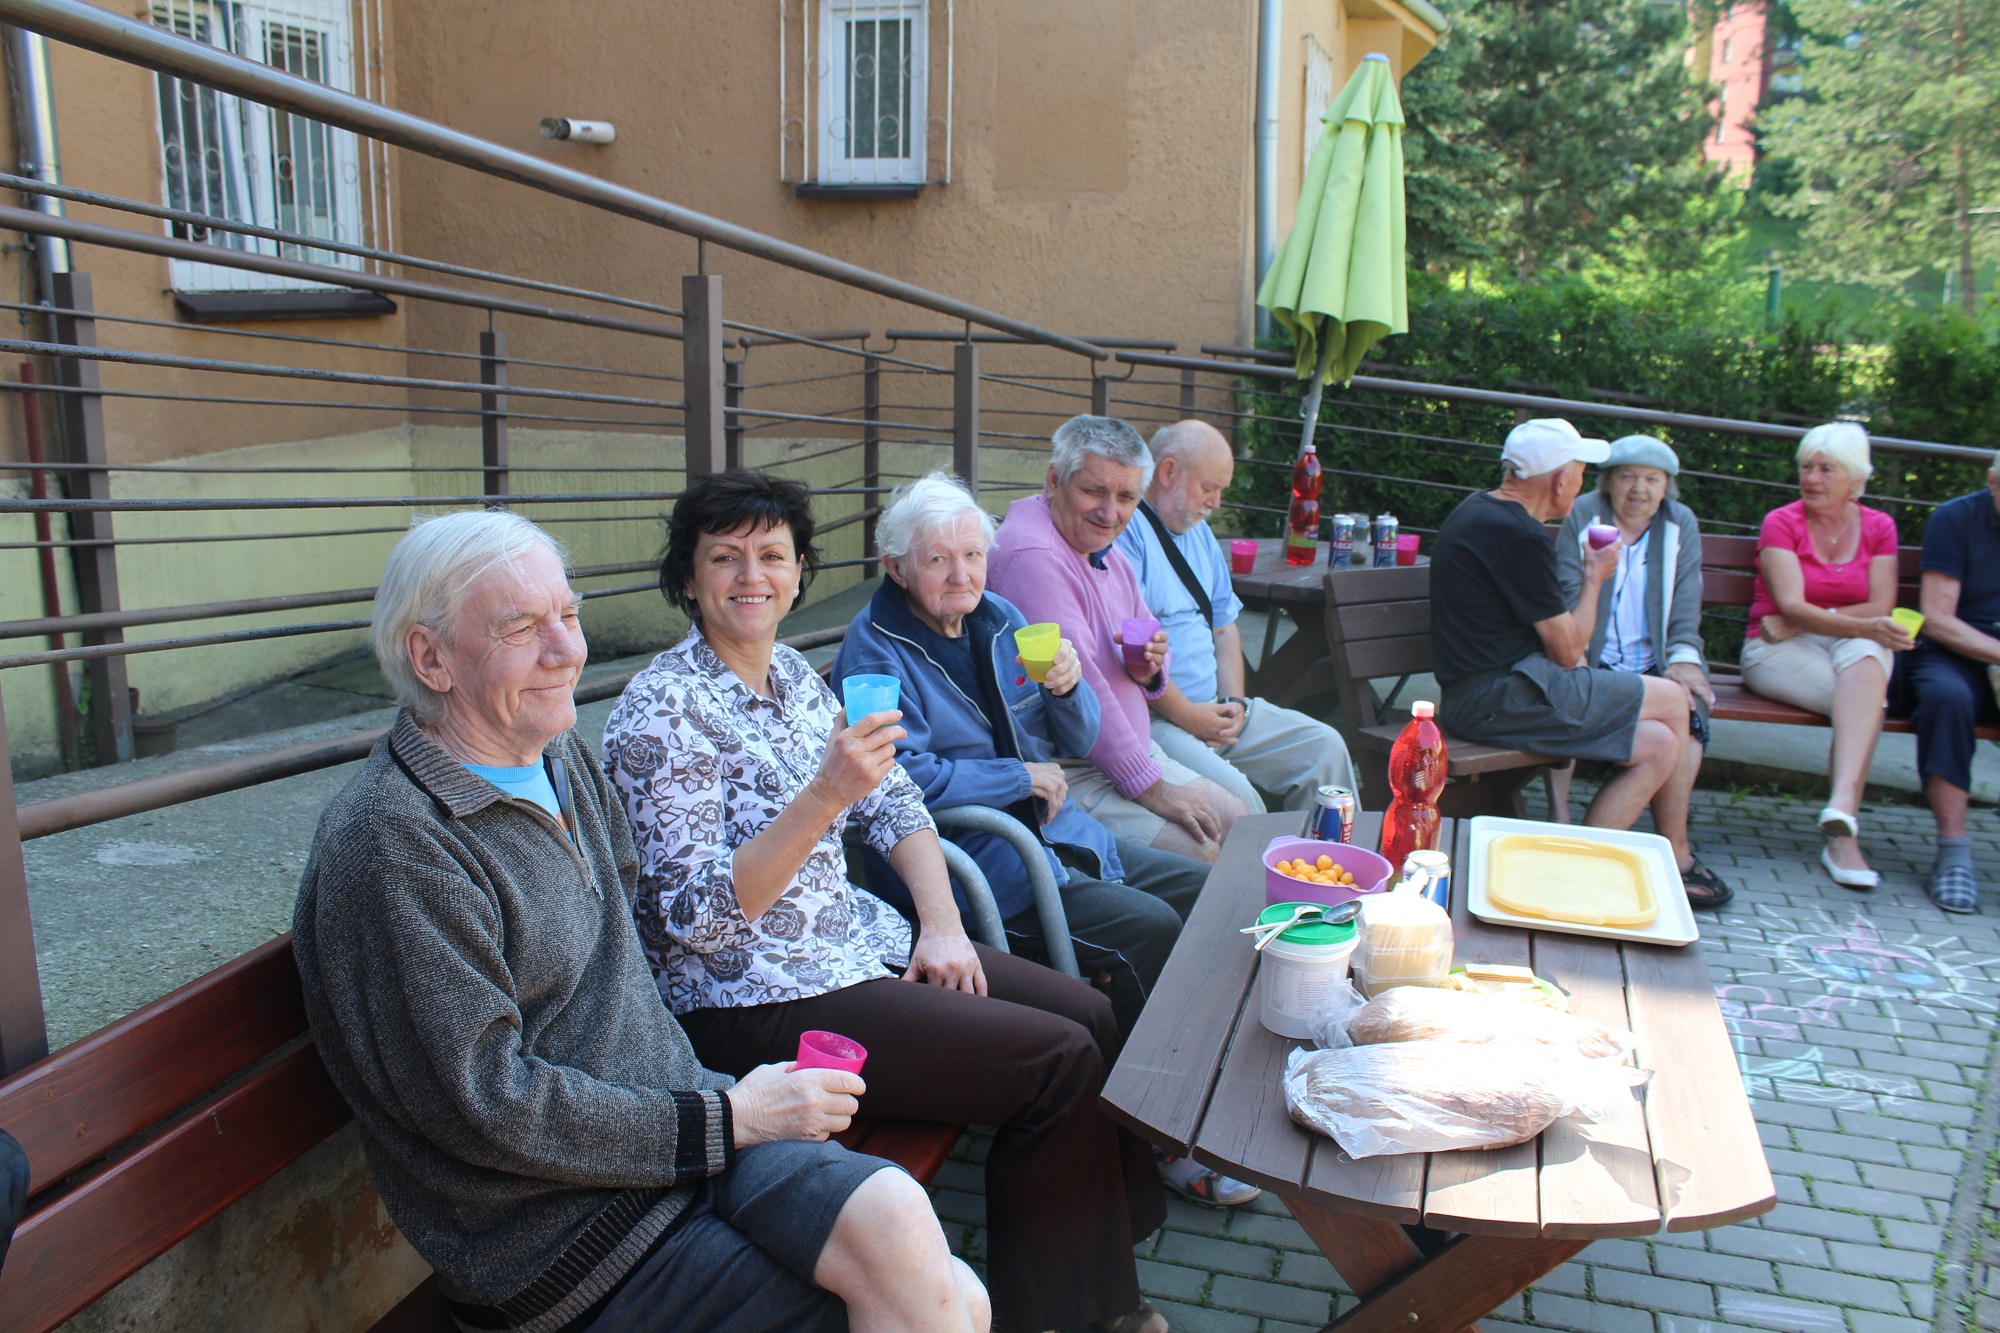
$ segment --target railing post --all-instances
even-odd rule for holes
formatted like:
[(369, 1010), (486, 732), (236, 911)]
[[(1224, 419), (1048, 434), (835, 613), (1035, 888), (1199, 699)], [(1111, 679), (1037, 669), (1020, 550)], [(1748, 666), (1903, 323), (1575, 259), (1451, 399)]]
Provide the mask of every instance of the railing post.
[[(480, 396), (483, 482), (483, 494), (489, 498), (488, 508), (505, 508), (505, 498), (510, 495), (508, 399), (504, 392), (483, 392)], [(508, 382), (505, 334), (488, 329), (480, 334), (480, 383), (493, 389), (504, 389)]]
[(979, 432), (979, 345), (967, 340), (954, 345), (953, 396), (953, 465), (955, 473), (977, 494), (977, 456)]
[(48, 1051), (44, 1014), (12, 779), (4, 707), (0, 702), (0, 1078), (42, 1059)]
[[(879, 493), (880, 483), (881, 363), (879, 357), (869, 356), (864, 359), (863, 376), (863, 435), (862, 442), (863, 464), (864, 509), (880, 508), (885, 497)], [(863, 523), (864, 578), (874, 578), (879, 572), (877, 537), (877, 518), (871, 514)]]
[[(111, 499), (98, 363), (91, 359), (57, 357), (58, 381), (73, 391), (63, 395), (64, 431), (70, 462), (87, 465), (69, 476), (69, 498), (102, 501)], [(79, 611), (86, 614), (122, 610), (111, 513), (82, 511), (70, 514), (71, 539), (92, 544), (73, 547)], [(90, 660), (85, 670), (91, 695), (89, 713), (96, 765), (132, 760), (131, 708), (125, 658), (113, 656)], [(56, 341), (79, 347), (97, 347), (91, 278), (86, 273), (54, 274), (54, 295), (60, 311), (55, 318)], [(122, 630), (86, 630), (81, 637), (85, 646), (122, 643)]]
[(743, 429), (740, 412), (745, 386), (745, 366), (745, 358), (724, 361), (724, 456), (726, 468), (735, 469), (743, 466)]
[(687, 481), (714, 473), (726, 466), (724, 369), (721, 280), (717, 275), (697, 274), (683, 276), (684, 427)]
[(1179, 407), (1183, 419), (1190, 418), (1194, 415), (1196, 407), (1197, 372), (1191, 367), (1181, 369), (1180, 384)]
[(1091, 385), (1091, 415), (1106, 416), (1110, 415), (1110, 380), (1107, 376), (1093, 373)]

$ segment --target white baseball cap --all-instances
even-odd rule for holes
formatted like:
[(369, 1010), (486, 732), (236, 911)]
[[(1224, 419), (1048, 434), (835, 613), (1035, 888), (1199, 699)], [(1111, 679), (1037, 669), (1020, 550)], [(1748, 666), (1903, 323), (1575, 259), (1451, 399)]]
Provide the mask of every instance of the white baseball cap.
[(1582, 437), (1573, 425), (1563, 418), (1530, 419), (1515, 427), (1508, 435), (1502, 455), (1503, 462), (1509, 464), (1516, 475), (1530, 477), (1542, 475), (1572, 462), (1602, 463), (1609, 457), (1610, 447), (1605, 440)]

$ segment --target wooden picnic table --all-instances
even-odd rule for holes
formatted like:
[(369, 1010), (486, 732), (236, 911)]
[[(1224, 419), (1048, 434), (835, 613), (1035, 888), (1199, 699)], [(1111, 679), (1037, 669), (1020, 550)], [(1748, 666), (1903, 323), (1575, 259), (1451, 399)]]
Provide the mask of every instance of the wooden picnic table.
[[(1757, 1216), (1776, 1205), (1774, 1187), (1699, 944), (1673, 948), (1489, 926), (1467, 915), (1463, 880), (1453, 883), (1456, 960), (1529, 965), (1570, 992), (1572, 1012), (1635, 1032), (1638, 1064), (1654, 1072), (1646, 1091), (1600, 1124), (1559, 1121), (1537, 1140), (1517, 1147), (1354, 1159), (1289, 1118), (1279, 1079), (1288, 1053), (1302, 1043), (1276, 1036), (1259, 1023), (1253, 950), (1238, 931), (1265, 905), (1261, 852), (1272, 837), (1296, 835), (1301, 816), (1287, 812), (1238, 820), (1103, 1094), (1111, 1114), (1150, 1140), (1277, 1194), (1362, 1301), (1331, 1325), (1345, 1332), (1465, 1329), (1598, 1238), (1707, 1229)], [(1450, 848), (1455, 876), (1468, 865), (1469, 821), (1446, 819), (1440, 846)], [(1404, 1227), (1420, 1225), (1457, 1234), (1427, 1258)], [(1381, 815), (1357, 817), (1355, 842), (1375, 846)]]
[[(1314, 564), (1293, 566), (1284, 561), (1282, 539), (1258, 539), (1258, 558), (1252, 573), (1232, 575), (1232, 587), (1246, 607), (1267, 613), (1265, 636), (1257, 667), (1247, 674), (1246, 691), (1250, 696), (1283, 705), (1333, 688), (1325, 625), (1328, 610), (1322, 581), (1327, 571), (1327, 542), (1320, 542)], [(1279, 613), (1290, 614), (1297, 632), (1273, 651)], [(1421, 555), (1417, 562), (1427, 564), (1430, 557)], [(1364, 533), (1362, 557), (1367, 558)]]

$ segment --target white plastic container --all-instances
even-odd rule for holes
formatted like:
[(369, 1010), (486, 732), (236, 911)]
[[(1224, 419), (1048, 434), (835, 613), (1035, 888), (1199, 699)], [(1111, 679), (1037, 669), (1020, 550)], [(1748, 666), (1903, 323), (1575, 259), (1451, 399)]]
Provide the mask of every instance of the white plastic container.
[(1450, 918), (1439, 906), (1412, 888), (1407, 880), (1390, 891), (1365, 901), (1358, 916), (1359, 942), (1353, 965), (1356, 987), (1366, 999), (1397, 985), (1437, 986), (1452, 967), (1453, 933)]
[[(1310, 1028), (1331, 989), (1346, 979), (1357, 936), (1352, 922), (1335, 925), (1310, 920), (1285, 931), (1263, 949), (1259, 976), (1260, 1018), (1265, 1027), (1279, 1036), (1303, 1039), (1311, 1037)], [(1282, 903), (1270, 906), (1259, 916), (1260, 923), (1289, 919), (1299, 904)]]

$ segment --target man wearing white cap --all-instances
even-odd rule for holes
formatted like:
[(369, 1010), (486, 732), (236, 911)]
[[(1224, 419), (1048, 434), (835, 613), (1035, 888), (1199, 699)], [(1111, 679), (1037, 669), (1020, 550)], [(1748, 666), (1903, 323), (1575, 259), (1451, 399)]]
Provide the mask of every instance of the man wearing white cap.
[(1582, 586), (1573, 606), (1563, 592), (1548, 523), (1568, 515), (1581, 489), (1586, 464), (1604, 462), (1611, 451), (1604, 440), (1584, 438), (1564, 419), (1536, 419), (1514, 427), (1503, 450), (1504, 479), (1498, 489), (1470, 494), (1443, 523), (1432, 546), (1431, 604), (1434, 671), (1442, 690), (1438, 716), (1448, 732), (1468, 740), (1562, 757), (1612, 762), (1623, 768), (1599, 790), (1583, 821), (1592, 826), (1627, 829), (1676, 771), (1688, 746), (1688, 705), (1682, 686), (1666, 678), (1587, 667), (1584, 659), (1597, 624), (1600, 587), (1618, 569), (1617, 545), (1585, 554)]

